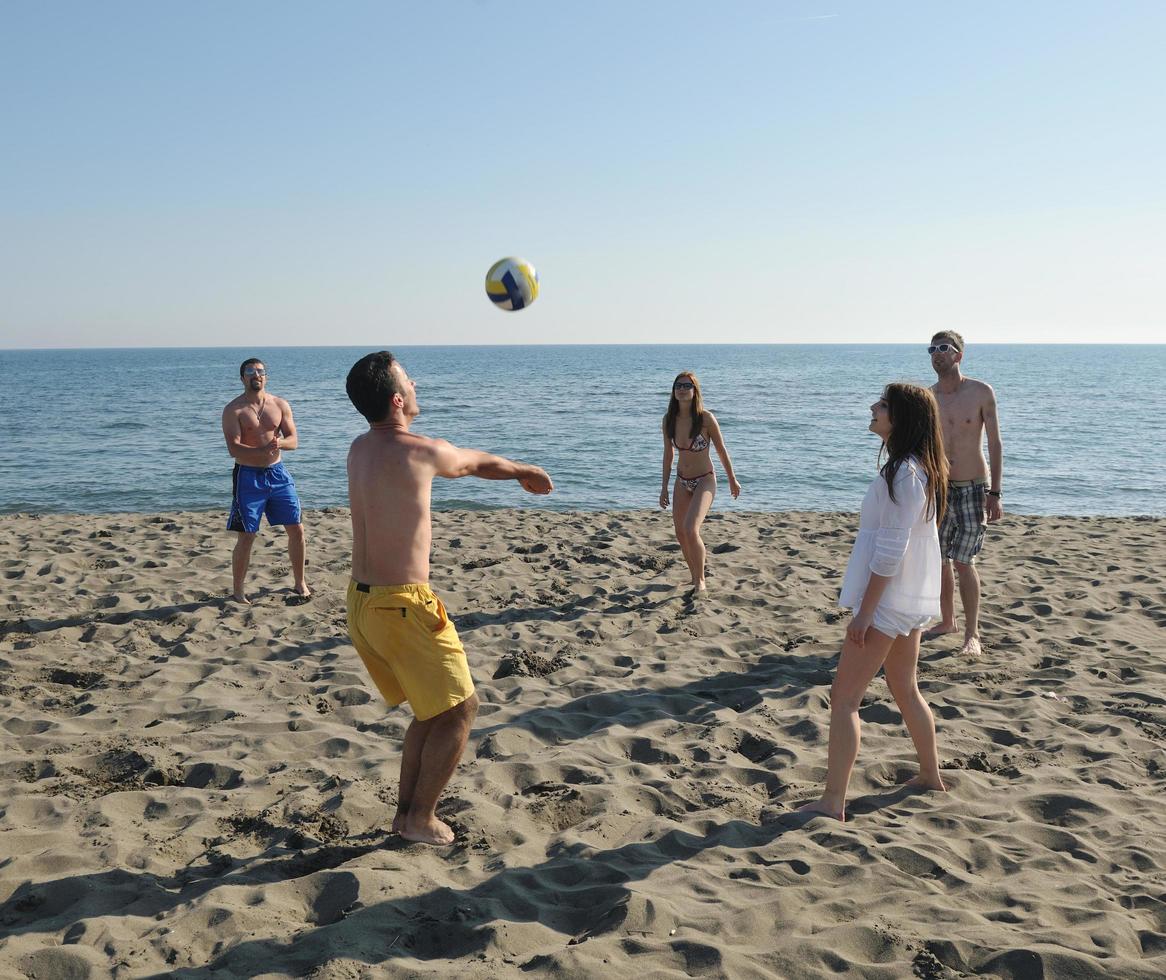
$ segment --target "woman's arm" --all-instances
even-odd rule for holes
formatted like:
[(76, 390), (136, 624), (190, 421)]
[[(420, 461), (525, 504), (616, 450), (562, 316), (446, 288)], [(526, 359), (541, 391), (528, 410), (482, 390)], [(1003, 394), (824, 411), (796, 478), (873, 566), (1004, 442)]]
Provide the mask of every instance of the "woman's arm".
[(669, 504), (669, 484), (671, 475), (674, 452), (672, 442), (662, 424), (662, 428), (664, 443), (662, 486), (659, 500), (661, 508), (667, 508)]
[(731, 493), (734, 498), (738, 498), (742, 488), (735, 476), (731, 460), (723, 439), (719, 425), (712, 413), (706, 412), (706, 418), (711, 440), (717, 452), (728, 479)]
[(873, 617), (884, 592), (892, 577), (879, 574), (872, 571), (869, 578), (860, 608), (856, 612), (847, 628), (847, 635), (859, 648), (863, 648), (865, 644), (865, 636), (873, 621)]
[(877, 607), (888, 585), (898, 572), (907, 549), (912, 528), (929, 503), (926, 486), (905, 462), (896, 474), (894, 501), (887, 492), (881, 502), (880, 523), (870, 564), (870, 575), (861, 605), (847, 629), (847, 635), (861, 648)]

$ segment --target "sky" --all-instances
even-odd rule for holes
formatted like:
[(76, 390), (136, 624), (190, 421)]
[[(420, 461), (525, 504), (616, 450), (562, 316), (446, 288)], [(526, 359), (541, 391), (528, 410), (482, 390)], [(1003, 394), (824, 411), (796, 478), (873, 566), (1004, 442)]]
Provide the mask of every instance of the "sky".
[[(1166, 334), (1166, 126), (1166, 4), (1151, 2), (704, 2), (677, 0), (528, 4), (465, 0), (414, 2), (86, 2), (0, 0), (0, 348), (77, 347), (534, 343), (900, 343), (953, 327), (973, 342), (1159, 342)], [(538, 268), (542, 294), (528, 310), (501, 312), (486, 299), (482, 278), (498, 257), (520, 255)]]

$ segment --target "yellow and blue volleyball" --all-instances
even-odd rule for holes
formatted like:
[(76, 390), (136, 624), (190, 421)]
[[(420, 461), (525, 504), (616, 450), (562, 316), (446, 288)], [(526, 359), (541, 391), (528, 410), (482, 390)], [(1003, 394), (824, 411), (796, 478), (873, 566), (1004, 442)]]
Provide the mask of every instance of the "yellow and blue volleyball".
[(486, 275), (485, 285), (487, 295), (497, 308), (509, 311), (521, 310), (529, 306), (537, 299), (539, 292), (539, 282), (537, 272), (529, 262), (517, 257), (508, 257), (500, 260), (492, 265)]

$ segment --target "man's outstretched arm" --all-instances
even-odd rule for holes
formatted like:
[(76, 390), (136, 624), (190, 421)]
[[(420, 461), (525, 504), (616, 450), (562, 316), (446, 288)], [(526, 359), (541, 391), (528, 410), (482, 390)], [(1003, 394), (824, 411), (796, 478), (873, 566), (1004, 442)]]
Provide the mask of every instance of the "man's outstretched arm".
[(553, 484), (548, 474), (539, 467), (476, 450), (456, 447), (444, 440), (434, 440), (435, 466), (437, 475), (448, 478), (458, 478), (470, 476), (493, 480), (516, 480), (529, 492), (537, 494), (549, 494), (553, 489)]

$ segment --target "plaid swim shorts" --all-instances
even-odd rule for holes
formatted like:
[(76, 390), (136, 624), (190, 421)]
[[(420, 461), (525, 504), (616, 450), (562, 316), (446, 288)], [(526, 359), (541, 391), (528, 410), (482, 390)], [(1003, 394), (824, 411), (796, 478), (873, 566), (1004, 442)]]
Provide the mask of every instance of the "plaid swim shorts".
[(983, 481), (951, 481), (949, 485), (946, 511), (938, 532), (942, 557), (964, 564), (971, 564), (982, 548), (986, 526), (986, 512), (985, 507), (987, 483)]

